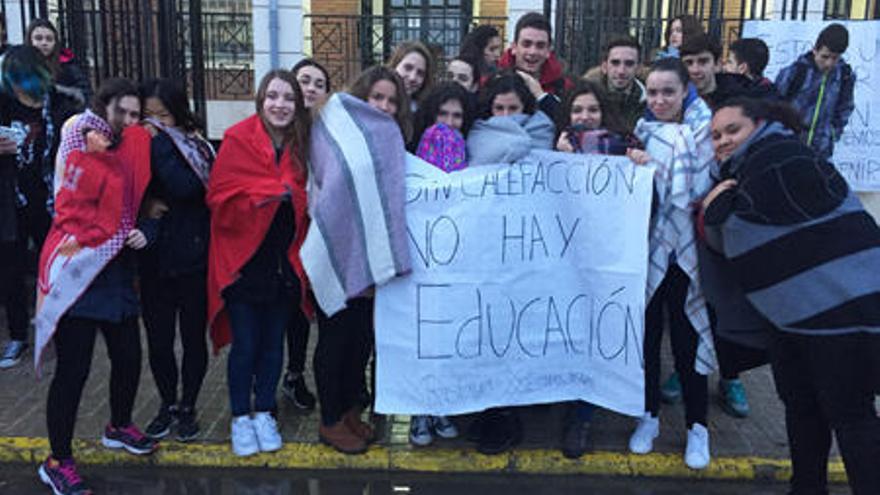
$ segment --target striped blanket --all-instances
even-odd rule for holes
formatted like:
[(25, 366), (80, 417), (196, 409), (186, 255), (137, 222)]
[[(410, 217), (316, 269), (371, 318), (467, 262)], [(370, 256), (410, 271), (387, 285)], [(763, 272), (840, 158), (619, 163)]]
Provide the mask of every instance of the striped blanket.
[(730, 261), (739, 284), (754, 307), (780, 331), (809, 335), (836, 335), (861, 332), (879, 334), (880, 328), (880, 229), (834, 167), (793, 136), (768, 129), (741, 154), (730, 160), (731, 175), (739, 182), (731, 201), (718, 201), (729, 209), (728, 215), (717, 215), (711, 206), (707, 211), (720, 219), (724, 253)]
[(682, 124), (663, 122), (644, 118), (639, 121), (635, 131), (636, 136), (643, 142), (656, 170), (654, 181), (658, 202), (649, 236), (649, 267), (646, 300), (650, 299), (665, 277), (671, 258), (689, 276), (690, 283), (684, 309), (699, 336), (695, 367), (697, 373), (708, 374), (717, 366), (711, 329), (698, 271), (694, 207), (706, 194), (713, 184), (712, 175), (716, 167), (710, 133), (711, 110), (692, 90), (686, 101)]
[(339, 92), (330, 98), (318, 116), (313, 126), (310, 146), (309, 211), (312, 220), (301, 250), (301, 258), (318, 303), (328, 316), (346, 307), (346, 301), (362, 294), (367, 290), (409, 272), (411, 268), (406, 235), (405, 208), (405, 146), (399, 127), (392, 118), (351, 95)]

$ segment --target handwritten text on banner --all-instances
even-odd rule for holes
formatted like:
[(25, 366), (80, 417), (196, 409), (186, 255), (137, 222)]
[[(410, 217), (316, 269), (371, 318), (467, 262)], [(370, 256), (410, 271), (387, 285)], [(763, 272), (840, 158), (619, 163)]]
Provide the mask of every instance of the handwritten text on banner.
[[(851, 66), (856, 76), (854, 92), (855, 109), (843, 134), (835, 146), (833, 160), (838, 169), (856, 191), (880, 191), (880, 84), (880, 56), (880, 21), (835, 21), (845, 25), (850, 35), (849, 47), (842, 57)], [(773, 81), (781, 70), (795, 62), (797, 58), (811, 50), (821, 30), (832, 22), (814, 21), (746, 21), (744, 29), (744, 37), (758, 37), (769, 45), (770, 59), (764, 75)]]
[(456, 414), (482, 410), (491, 407), (583, 399), (625, 414), (636, 415), (643, 413), (643, 318), (647, 263), (647, 240), (653, 169), (635, 166), (626, 158), (535, 151), (516, 164), (477, 167), (448, 175), (411, 156), (408, 166), (407, 221), (414, 272), (379, 289), (376, 297), (377, 411), (385, 413), (428, 414)]

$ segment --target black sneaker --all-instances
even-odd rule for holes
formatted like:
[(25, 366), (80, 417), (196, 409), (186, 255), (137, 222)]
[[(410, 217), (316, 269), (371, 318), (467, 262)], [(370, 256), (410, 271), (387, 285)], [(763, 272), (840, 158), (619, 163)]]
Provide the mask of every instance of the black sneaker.
[(295, 376), (291, 373), (287, 371), (282, 384), (282, 392), (298, 409), (307, 410), (311, 410), (315, 408), (316, 402), (316, 398), (307, 387), (302, 374)]
[(148, 425), (144, 433), (148, 437), (154, 440), (159, 440), (169, 435), (173, 426), (176, 421), (177, 409), (176, 405), (163, 405), (160, 408), (156, 416)]
[(521, 441), (522, 435), (522, 425), (517, 414), (510, 410), (506, 411), (492, 411), (486, 412), (487, 416), (482, 422), (481, 433), (477, 447), (477, 451), (486, 455), (495, 455), (503, 453), (511, 449)]
[(569, 418), (564, 429), (562, 443), (562, 452), (565, 457), (571, 459), (578, 459), (586, 453), (592, 451), (592, 437), (591, 422), (575, 418)]
[(188, 442), (193, 440), (198, 437), (200, 430), (198, 422), (196, 420), (196, 414), (194, 409), (190, 407), (182, 407), (177, 414), (177, 440), (181, 442)]

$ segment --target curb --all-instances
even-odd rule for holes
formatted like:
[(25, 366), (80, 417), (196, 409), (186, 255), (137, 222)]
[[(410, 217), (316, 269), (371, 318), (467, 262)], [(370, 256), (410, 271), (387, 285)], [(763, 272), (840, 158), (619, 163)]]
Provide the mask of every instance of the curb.
[[(685, 466), (679, 454), (653, 453), (646, 456), (608, 452), (594, 452), (574, 461), (564, 458), (559, 451), (543, 449), (523, 449), (496, 456), (486, 456), (469, 449), (448, 449), (372, 446), (365, 455), (346, 456), (320, 444), (304, 443), (286, 443), (282, 450), (271, 454), (260, 454), (243, 458), (232, 455), (228, 443), (207, 443), (183, 444), (175, 442), (165, 443), (152, 456), (139, 457), (106, 449), (96, 440), (74, 440), (77, 463), (81, 465), (180, 467), (237, 469), (258, 468), (312, 470), (336, 469), (391, 472), (496, 474), (500, 473), (556, 475), (593, 475), (615, 477), (645, 477), (679, 479), (700, 479), (736, 481), (787, 481), (791, 474), (791, 463), (787, 460), (752, 456), (732, 457), (714, 457), (707, 470), (693, 471)], [(44, 438), (16, 437), (0, 437), (0, 463), (39, 464), (49, 453), (48, 439)], [(846, 483), (846, 476), (842, 462), (837, 458), (829, 463), (829, 482)]]

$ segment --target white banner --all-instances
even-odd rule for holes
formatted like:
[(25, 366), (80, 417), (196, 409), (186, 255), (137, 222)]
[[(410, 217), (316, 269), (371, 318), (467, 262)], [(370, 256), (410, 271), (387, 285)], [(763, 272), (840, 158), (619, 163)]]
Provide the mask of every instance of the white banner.
[(377, 412), (407, 414), (457, 414), (478, 411), (491, 407), (548, 403), (580, 399), (632, 416), (644, 412), (642, 341), (647, 262), (647, 240), (654, 169), (634, 166), (627, 158), (535, 151), (514, 165), (482, 166), (447, 174), (413, 157), (409, 160), (407, 220), (414, 272), (382, 287), (376, 293)]
[[(849, 32), (849, 46), (842, 59), (852, 66), (857, 79), (854, 91), (855, 109), (841, 138), (836, 145), (833, 161), (855, 191), (880, 191), (880, 56), (880, 21), (834, 21), (845, 25)], [(764, 75), (774, 81), (779, 72), (796, 61), (798, 57), (812, 49), (819, 34), (831, 21), (746, 21), (742, 37), (756, 37), (766, 42), (770, 50), (770, 59)]]

